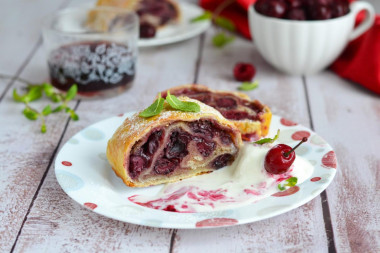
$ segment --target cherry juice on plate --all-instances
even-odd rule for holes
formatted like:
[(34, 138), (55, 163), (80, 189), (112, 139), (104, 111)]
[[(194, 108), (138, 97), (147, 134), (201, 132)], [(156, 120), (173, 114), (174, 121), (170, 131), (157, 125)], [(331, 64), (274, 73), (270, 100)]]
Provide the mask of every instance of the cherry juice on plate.
[(112, 42), (104, 41), (91, 41), (89, 42), (83, 42), (64, 45), (52, 51), (48, 58), (48, 64), (52, 85), (58, 89), (65, 91), (69, 89), (73, 84), (77, 84), (78, 88), (78, 93), (83, 96), (94, 96), (108, 94), (109, 91), (117, 91), (125, 89), (133, 81), (135, 73), (135, 67), (136, 57), (128, 46)]

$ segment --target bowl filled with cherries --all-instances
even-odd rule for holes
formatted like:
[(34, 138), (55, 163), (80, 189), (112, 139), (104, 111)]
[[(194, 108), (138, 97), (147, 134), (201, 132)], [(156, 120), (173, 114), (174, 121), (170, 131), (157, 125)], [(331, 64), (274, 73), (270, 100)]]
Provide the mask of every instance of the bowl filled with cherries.
[[(348, 42), (360, 36), (373, 25), (375, 17), (375, 12), (373, 8), (369, 3), (361, 1), (356, 1), (351, 3), (347, 0), (259, 0), (249, 8), (249, 24), (252, 37), (255, 45), (264, 59), (280, 71), (293, 75), (305, 75), (314, 74), (329, 66), (339, 55), (343, 50)], [(362, 11), (366, 11), (366, 19), (355, 28), (355, 21), (357, 14)]]

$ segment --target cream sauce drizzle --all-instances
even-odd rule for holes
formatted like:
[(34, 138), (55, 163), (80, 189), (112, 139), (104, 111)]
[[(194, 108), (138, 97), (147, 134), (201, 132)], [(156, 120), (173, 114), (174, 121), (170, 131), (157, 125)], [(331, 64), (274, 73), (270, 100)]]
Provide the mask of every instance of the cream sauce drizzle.
[(137, 204), (151, 208), (170, 211), (185, 212), (204, 212), (221, 210), (233, 208), (253, 203), (269, 196), (279, 191), (277, 185), (281, 182), (291, 177), (298, 177), (298, 185), (308, 179), (313, 174), (313, 166), (306, 160), (299, 156), (297, 156), (289, 171), (283, 174), (277, 175), (268, 173), (264, 168), (264, 158), (270, 147), (265, 145), (245, 144), (242, 148), (238, 157), (232, 165), (223, 168), (212, 173), (195, 177), (178, 182), (165, 185), (161, 191), (155, 196), (136, 195), (129, 197), (129, 200)]

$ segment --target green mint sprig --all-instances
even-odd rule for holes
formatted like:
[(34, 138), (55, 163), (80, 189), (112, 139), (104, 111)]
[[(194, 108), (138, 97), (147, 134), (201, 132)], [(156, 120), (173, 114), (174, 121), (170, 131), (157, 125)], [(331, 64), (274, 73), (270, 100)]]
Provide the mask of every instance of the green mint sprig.
[(231, 35), (229, 35), (224, 32), (219, 32), (212, 38), (212, 42), (215, 47), (220, 48), (221, 48), (234, 41), (235, 37)]
[[(21, 95), (18, 93), (16, 87), (13, 91), (13, 99), (17, 102), (24, 103), (25, 107), (23, 111), (23, 115), (28, 119), (33, 121), (39, 119), (41, 120), (41, 133), (46, 133), (47, 129), (46, 122), (45, 118), (50, 114), (59, 112), (64, 111), (69, 114), (71, 118), (75, 121), (79, 120), (79, 116), (75, 112), (75, 111), (68, 106), (68, 102), (72, 100), (76, 96), (77, 92), (77, 84), (70, 87), (66, 94), (60, 93), (55, 91), (53, 85), (46, 83), (42, 84), (29, 84), (26, 88), (27, 92), (25, 94)], [(55, 103), (61, 102), (60, 105), (53, 109), (51, 105), (47, 105), (43, 108), (41, 112), (34, 108), (30, 106), (30, 103), (39, 99), (43, 96), (43, 94)]]
[(230, 22), (232, 21), (228, 19), (223, 17), (217, 16), (216, 18), (215, 16), (214, 22), (216, 25), (227, 30), (231, 32), (235, 32), (236, 28), (233, 22)]
[(296, 177), (292, 177), (286, 180), (287, 183), (282, 185), (280, 184), (278, 184), (278, 188), (280, 191), (284, 191), (286, 188), (287, 187), (293, 187), (297, 184), (298, 180), (298, 178)]
[(201, 21), (211, 20), (213, 15), (212, 12), (208, 11), (205, 11), (200, 15), (191, 19), (190, 22), (191, 23), (193, 23)]
[(200, 106), (196, 103), (195, 102), (183, 101), (179, 100), (176, 96), (170, 94), (170, 90), (169, 92), (168, 90), (166, 100), (173, 109), (176, 109), (181, 111), (190, 112), (199, 112), (200, 110)]
[(145, 117), (146, 118), (154, 116), (159, 114), (163, 109), (163, 107), (165, 99), (161, 97), (161, 93), (159, 93), (158, 97), (154, 102), (153, 104), (152, 104), (147, 108), (141, 112), (140, 112), (139, 116), (141, 117)]
[(253, 90), (257, 88), (258, 88), (259, 84), (258, 81), (253, 81), (255, 82), (243, 82), (238, 88), (238, 90), (244, 91), (248, 91)]
[(139, 114), (140, 117), (148, 118), (156, 115), (160, 114), (163, 109), (164, 101), (166, 100), (170, 106), (174, 109), (181, 111), (190, 112), (198, 112), (200, 111), (200, 107), (197, 103), (188, 101), (183, 101), (179, 100), (176, 96), (170, 94), (170, 90), (167, 93), (166, 99), (165, 99), (161, 97), (161, 93), (159, 93), (158, 98), (151, 105), (141, 112)]
[(279, 138), (280, 131), (278, 128), (276, 135), (275, 134), (274, 138), (264, 138), (259, 140), (253, 143), (258, 144), (260, 144), (261, 145), (267, 143), (273, 143), (275, 141)]

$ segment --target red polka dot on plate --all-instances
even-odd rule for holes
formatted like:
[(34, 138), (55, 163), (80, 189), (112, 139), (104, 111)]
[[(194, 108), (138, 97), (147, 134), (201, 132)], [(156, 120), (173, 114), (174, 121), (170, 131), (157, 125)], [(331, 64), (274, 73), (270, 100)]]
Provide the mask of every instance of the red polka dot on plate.
[(124, 116), (124, 114), (119, 114), (116, 116), (120, 117)]
[(293, 187), (292, 187), (284, 191), (278, 192), (274, 194), (272, 194), (272, 196), (277, 197), (282, 197), (291, 195), (296, 193), (300, 190), (299, 186), (295, 186)]
[(311, 134), (307, 131), (298, 131), (296, 132), (290, 137), (294, 140), (302, 140), (302, 138), (306, 137), (308, 138)]
[(229, 218), (210, 218), (212, 219), (208, 219), (200, 221), (196, 223), (196, 227), (215, 227), (224, 226), (233, 225), (238, 223), (238, 220)]
[(72, 163), (68, 161), (62, 161), (62, 165), (67, 166), (72, 166)]
[(336, 170), (337, 163), (336, 156), (334, 151), (330, 151), (324, 155), (322, 159), (322, 162), (323, 166), (330, 168), (335, 168)]
[(93, 203), (87, 202), (83, 204), (85, 205), (84, 206), (88, 207), (88, 208), (93, 210), (98, 207), (97, 206), (97, 205)]
[(311, 178), (310, 181), (312, 182), (316, 182), (321, 180), (321, 177), (313, 177), (315, 178)]
[(286, 119), (285, 118), (281, 118), (280, 123), (285, 126), (294, 126), (298, 124), (294, 122)]

